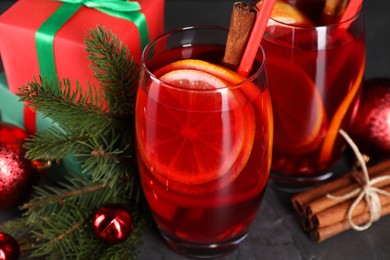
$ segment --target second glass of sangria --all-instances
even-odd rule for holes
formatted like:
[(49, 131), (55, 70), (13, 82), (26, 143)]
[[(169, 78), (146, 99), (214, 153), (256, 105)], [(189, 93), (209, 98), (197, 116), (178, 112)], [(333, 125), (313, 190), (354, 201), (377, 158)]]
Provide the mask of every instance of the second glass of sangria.
[(340, 15), (331, 20), (329, 15), (323, 14), (324, 1), (285, 1), (277, 0), (267, 26), (262, 42), (266, 54), (268, 71), (274, 115), (274, 139), (272, 172), (271, 176), (276, 183), (285, 188), (309, 186), (334, 176), (328, 169), (340, 160), (346, 145), (345, 141), (339, 133), (340, 128), (348, 132), (359, 103), (365, 65), (365, 36), (363, 15), (361, 10), (350, 16)]

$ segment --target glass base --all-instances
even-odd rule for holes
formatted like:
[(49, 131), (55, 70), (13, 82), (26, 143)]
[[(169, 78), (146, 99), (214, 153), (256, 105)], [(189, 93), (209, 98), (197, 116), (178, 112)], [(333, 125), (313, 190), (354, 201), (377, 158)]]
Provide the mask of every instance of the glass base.
[(350, 170), (350, 163), (347, 158), (343, 158), (334, 165), (327, 170), (311, 175), (288, 175), (274, 171), (271, 171), (270, 176), (270, 184), (276, 189), (286, 192), (292, 192), (292, 193), (304, 191), (324, 182), (337, 178), (344, 174)]
[(317, 184), (334, 178), (336, 172), (329, 171), (322, 174), (318, 174), (311, 176), (291, 176), (276, 172), (271, 172), (270, 177), (270, 182), (273, 187), (279, 190), (286, 192), (298, 192), (306, 190)]
[(186, 256), (191, 258), (206, 259), (211, 259), (221, 257), (226, 255), (230, 253), (236, 249), (242, 241), (246, 238), (248, 233), (246, 233), (234, 239), (220, 243), (210, 244), (211, 243), (206, 244), (196, 243), (175, 239), (166, 234), (162, 233), (163, 238), (165, 239), (167, 243), (172, 249), (178, 253)]

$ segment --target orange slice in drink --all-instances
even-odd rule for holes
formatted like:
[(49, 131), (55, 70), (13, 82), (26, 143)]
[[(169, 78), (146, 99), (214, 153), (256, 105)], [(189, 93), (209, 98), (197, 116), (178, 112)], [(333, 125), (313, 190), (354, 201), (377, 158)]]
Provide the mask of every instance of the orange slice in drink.
[[(269, 25), (272, 24), (273, 20), (275, 20), (282, 23), (287, 24), (299, 26), (313, 26), (313, 22), (304, 14), (298, 9), (296, 7), (285, 2), (280, 0), (277, 0), (274, 5), (271, 15), (271, 20), (269, 21)], [(257, 5), (257, 8), (261, 9), (262, 2), (261, 0)]]
[(179, 87), (183, 87), (187, 89), (192, 89), (196, 90), (203, 89), (218, 89), (223, 88), (227, 86), (226, 82), (210, 74), (203, 71), (192, 69), (176, 69), (178, 70), (173, 70), (163, 75), (160, 79), (165, 82), (175, 85)]
[(334, 115), (329, 127), (328, 131), (323, 143), (320, 154), (319, 161), (322, 162), (326, 162), (330, 160), (332, 155), (333, 151), (334, 144), (339, 133), (340, 127), (344, 118), (344, 117), (348, 110), (353, 100), (358, 92), (360, 86), (364, 76), (365, 64), (365, 60), (363, 60), (360, 67), (357, 78), (352, 87), (336, 111), (335, 115)]
[(222, 66), (205, 61), (196, 59), (186, 59), (178, 61), (169, 64), (161, 68), (154, 73), (155, 77), (160, 77), (165, 74), (171, 71), (181, 69), (192, 69), (202, 71), (212, 75), (218, 78), (231, 84), (237, 84), (246, 80), (246, 78), (233, 71)]
[(274, 148), (289, 154), (302, 154), (314, 150), (319, 147), (321, 139), (320, 131), (322, 126), (326, 119), (324, 106), (321, 97), (316, 88), (314, 83), (304, 71), (298, 66), (279, 56), (274, 56), (270, 55), (267, 64), (269, 69), (272, 103), (274, 115)]
[[(255, 126), (253, 111), (245, 105), (246, 100), (238, 89), (226, 88), (234, 82), (241, 81), (242, 77), (234, 72), (217, 65), (198, 60), (186, 60), (170, 64), (155, 72), (156, 76), (160, 78), (161, 83), (152, 83), (150, 88), (158, 92), (159, 103), (156, 103), (158, 114), (149, 116), (146, 120), (151, 120), (157, 125), (158, 129), (155, 134), (156, 143), (148, 144), (139, 137), (141, 155), (148, 164), (153, 166), (152, 174), (163, 183), (174, 190), (187, 193), (202, 193), (214, 190), (231, 182), (237, 177), (248, 161), (254, 140)], [(179, 87), (177, 88), (161, 86), (165, 83)]]

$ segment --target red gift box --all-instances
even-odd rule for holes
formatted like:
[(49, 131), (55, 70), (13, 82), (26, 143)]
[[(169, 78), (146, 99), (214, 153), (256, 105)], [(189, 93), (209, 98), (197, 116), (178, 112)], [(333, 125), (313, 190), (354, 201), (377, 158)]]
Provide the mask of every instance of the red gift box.
[[(112, 31), (124, 44), (128, 46), (135, 62), (139, 63), (142, 49), (147, 42), (163, 32), (164, 20), (164, 0), (140, 0), (136, 2), (128, 1), (140, 6), (140, 10), (123, 12), (128, 18), (121, 18), (115, 15), (105, 7), (96, 9), (79, 4), (67, 3), (51, 0), (20, 0), (0, 16), (0, 52), (9, 88), (12, 93), (17, 93), (19, 88), (40, 74), (46, 75), (42, 71), (42, 65), (52, 69), (60, 79), (67, 78), (73, 83), (79, 81), (82, 86), (87, 86), (87, 82), (98, 85), (89, 66), (88, 54), (85, 49), (84, 40), (87, 33), (99, 25), (105, 27), (107, 31)], [(37, 37), (41, 34), (47, 39), (48, 29), (53, 24), (58, 23), (59, 18), (57, 17), (59, 12), (65, 13), (64, 22), (53, 35), (52, 50), (48, 48), (39, 51), (37, 44)], [(54, 66), (50, 66), (50, 51), (53, 55)], [(75, 9), (75, 13), (66, 14), (67, 9)], [(95, 2), (99, 4), (104, 1), (89, 0), (84, 2)], [(124, 2), (119, 0), (120, 4)]]

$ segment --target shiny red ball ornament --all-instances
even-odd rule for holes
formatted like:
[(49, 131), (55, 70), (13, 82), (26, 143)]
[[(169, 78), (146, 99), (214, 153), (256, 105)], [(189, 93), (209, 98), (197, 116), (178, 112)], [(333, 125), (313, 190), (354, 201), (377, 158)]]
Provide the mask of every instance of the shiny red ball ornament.
[(132, 217), (130, 213), (124, 206), (117, 204), (110, 204), (103, 207), (96, 211), (93, 217), (93, 229), (96, 236), (105, 243), (110, 245), (119, 243), (127, 239), (133, 230), (133, 222)]
[(22, 129), (13, 125), (2, 122), (0, 122), (0, 210), (12, 208), (20, 204), (31, 192), (32, 188), (38, 177), (38, 175), (33, 166), (32, 162), (25, 158), (25, 150), (23, 146), (24, 141), (29, 135)]
[(5, 233), (0, 232), (0, 259), (3, 260), (15, 260), (19, 258), (20, 252), (19, 246), (16, 240), (11, 236)]
[(361, 151), (371, 157), (382, 158), (390, 156), (390, 79), (379, 79), (373, 79), (366, 81), (363, 87), (361, 102), (355, 119), (351, 128), (351, 136), (358, 146)]

